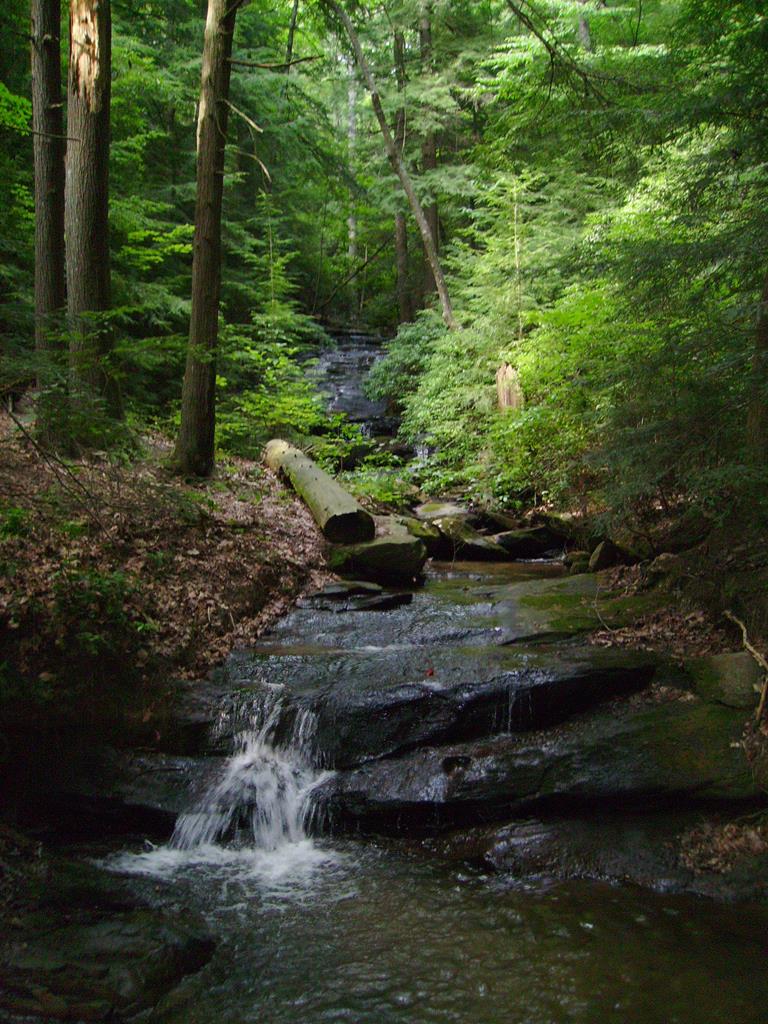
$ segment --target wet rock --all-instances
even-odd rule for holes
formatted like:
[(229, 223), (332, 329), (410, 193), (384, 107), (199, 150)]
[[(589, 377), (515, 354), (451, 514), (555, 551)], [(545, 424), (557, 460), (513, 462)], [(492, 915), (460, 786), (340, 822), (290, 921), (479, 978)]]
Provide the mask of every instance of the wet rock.
[(179, 756), (156, 751), (126, 751), (105, 747), (95, 751), (90, 759), (51, 780), (47, 789), (29, 795), (23, 807), (23, 824), (41, 834), (53, 834), (60, 840), (78, 841), (123, 836), (149, 837), (160, 843), (171, 837), (177, 815), (190, 805), (201, 779), (219, 762), (216, 758)]
[(442, 516), (433, 520), (443, 536), (450, 543), (452, 557), (469, 560), (488, 561), (508, 560), (511, 556), (501, 545), (481, 534), (468, 524), (464, 517), (454, 516)]
[(747, 709), (757, 707), (763, 676), (761, 670), (754, 658), (747, 652), (734, 652), (687, 660), (685, 667), (692, 680), (695, 692), (705, 700), (720, 703), (730, 707)]
[(349, 611), (382, 611), (391, 610), (411, 603), (413, 599), (412, 592), (385, 592), (382, 587), (370, 583), (371, 590), (367, 591), (361, 588), (361, 584), (356, 583), (346, 593), (334, 585), (328, 587), (297, 602), (297, 607), (304, 609), (311, 609), (319, 611), (329, 611), (339, 614)]
[(55, 919), (37, 930), (24, 929), (18, 937), (11, 936), (0, 953), (0, 966), (4, 983), (0, 993), (0, 1005), (13, 1012), (39, 1015), (56, 1020), (109, 1020), (122, 1019), (152, 1007), (185, 976), (201, 969), (211, 958), (215, 945), (211, 937), (192, 925), (143, 908), (107, 916), (101, 920), (69, 923), (64, 919)]
[(732, 867), (723, 872), (695, 870), (686, 863), (681, 850), (680, 835), (687, 828), (700, 828), (703, 822), (713, 826), (727, 819), (723, 813), (694, 811), (643, 813), (597, 812), (592, 814), (517, 821), (495, 828), (472, 829), (424, 841), (431, 853), (448, 859), (466, 861), (496, 872), (509, 872), (516, 878), (588, 879), (633, 884), (667, 893), (682, 892), (729, 900), (762, 899), (768, 898), (768, 880), (765, 873), (765, 857), (740, 857)]
[(306, 595), (304, 599), (297, 602), (297, 607), (312, 607), (311, 602), (318, 600), (325, 601), (334, 600), (343, 601), (350, 596), (369, 596), (379, 594), (383, 591), (383, 587), (373, 582), (354, 580), (339, 580), (328, 584), (319, 590)]
[(592, 572), (598, 572), (625, 563), (627, 559), (626, 554), (615, 544), (609, 540), (604, 540), (599, 543), (592, 553), (589, 562), (589, 570)]
[(412, 832), (428, 831), (456, 823), (531, 813), (534, 807), (576, 808), (586, 806), (644, 808), (672, 803), (680, 805), (704, 801), (754, 801), (760, 797), (740, 743), (744, 723), (742, 713), (692, 700), (687, 702), (617, 707), (596, 712), (553, 730), (530, 736), (511, 736), (427, 749), (337, 774), (317, 794), (331, 820), (387, 833), (394, 827)]
[[(325, 765), (344, 768), (420, 746), (537, 728), (559, 722), (604, 701), (640, 690), (651, 681), (656, 667), (653, 657), (622, 652), (591, 649), (554, 655), (520, 653), (501, 649), (434, 650), (415, 653), (399, 652), (367, 661), (369, 675), (361, 681), (358, 665), (338, 658), (323, 671), (335, 681), (321, 694), (305, 700), (317, 716), (316, 737), (318, 755)], [(292, 686), (295, 693), (312, 669), (296, 664)]]
[(337, 572), (358, 575), (367, 580), (385, 583), (410, 582), (420, 574), (427, 557), (426, 548), (422, 541), (411, 535), (403, 524), (390, 517), (376, 517), (376, 537), (372, 541), (351, 545), (333, 545), (329, 548), (328, 561), (329, 567)]

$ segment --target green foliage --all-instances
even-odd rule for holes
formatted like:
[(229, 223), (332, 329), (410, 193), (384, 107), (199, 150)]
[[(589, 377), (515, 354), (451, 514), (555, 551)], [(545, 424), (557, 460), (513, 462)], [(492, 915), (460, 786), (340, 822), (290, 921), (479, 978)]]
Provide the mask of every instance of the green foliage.
[(27, 98), (14, 94), (0, 81), (0, 130), (7, 130), (20, 135), (28, 135), (30, 131), (31, 113), (31, 103)]
[(125, 656), (135, 653), (141, 631), (128, 610), (128, 603), (136, 585), (123, 571), (102, 572), (65, 565), (56, 575), (54, 582), (52, 614), (58, 628), (57, 646), (67, 652), (67, 658), (74, 661), (87, 660), (98, 656), (101, 661), (107, 654), (119, 663)]
[(0, 539), (7, 539), (13, 537), (20, 537), (24, 535), (28, 528), (29, 520), (29, 514), (27, 510), (19, 507), (2, 504), (0, 507)]

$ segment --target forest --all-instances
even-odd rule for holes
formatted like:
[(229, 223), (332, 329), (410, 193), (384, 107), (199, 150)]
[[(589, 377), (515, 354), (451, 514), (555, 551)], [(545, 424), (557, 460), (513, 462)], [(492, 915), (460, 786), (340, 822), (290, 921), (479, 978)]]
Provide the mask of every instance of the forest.
[[(768, 24), (763, 0), (6, 0), (0, 10), (0, 666), (0, 916), (0, 1010), (14, 1020), (275, 1021), (445, 1022), (761, 1021), (768, 988), (695, 990), (722, 954), (737, 976), (754, 968), (768, 888)], [(413, 936), (434, 919), (436, 934), (459, 934), (466, 960), (433, 936), (423, 951), (452, 982), (447, 987), (418, 973)], [(559, 987), (562, 935), (578, 946), (586, 918), (596, 921), (595, 947)], [(663, 1007), (646, 1001), (657, 947), (682, 980)], [(504, 935), (525, 920), (521, 945), (477, 965), (484, 924)], [(248, 928), (286, 960), (266, 967), (258, 993), (247, 979), (263, 967), (241, 955)], [(541, 956), (526, 1002), (500, 980), (507, 954), (517, 979)], [(41, 937), (50, 926), (73, 938), (66, 985), (56, 973), (61, 944)], [(305, 980), (303, 952), (327, 924), (329, 943)], [(495, 904), (490, 877), (536, 880)], [(335, 907), (334, 886), (356, 886), (360, 918)], [(636, 971), (622, 975), (610, 936), (621, 934)], [(690, 950), (669, 929), (670, 907), (691, 925)], [(232, 913), (227, 886), (255, 905), (253, 920)], [(372, 949), (368, 926), (412, 959)], [(319, 908), (303, 923), (295, 909), (311, 888)], [(361, 976), (347, 960), (347, 939), (361, 950)], [(348, 969), (343, 999), (325, 976)], [(186, 927), (176, 911), (186, 898), (198, 916)], [(562, 885), (559, 911), (548, 907), (551, 879)], [(646, 891), (650, 933), (636, 931)], [(390, 920), (380, 905), (383, 885), (397, 909)], [(285, 901), (284, 926), (269, 917)]]

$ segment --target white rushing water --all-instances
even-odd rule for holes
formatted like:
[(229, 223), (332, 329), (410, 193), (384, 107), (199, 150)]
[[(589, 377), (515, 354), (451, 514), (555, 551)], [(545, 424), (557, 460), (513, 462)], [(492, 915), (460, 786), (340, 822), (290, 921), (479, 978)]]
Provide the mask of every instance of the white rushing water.
[(204, 865), (277, 883), (293, 883), (311, 875), (320, 866), (337, 861), (336, 854), (316, 844), (308, 832), (312, 791), (331, 773), (314, 768), (312, 755), (316, 720), (311, 710), (298, 710), (285, 737), (278, 740), (278, 731), (285, 719), (286, 701), (282, 688), (272, 687), (260, 692), (258, 696), (223, 713), (216, 729), (221, 732), (236, 722), (240, 723), (233, 740), (234, 752), (191, 810), (179, 816), (169, 845), (152, 848), (140, 854), (124, 854), (109, 863), (114, 870), (167, 877), (181, 869)]

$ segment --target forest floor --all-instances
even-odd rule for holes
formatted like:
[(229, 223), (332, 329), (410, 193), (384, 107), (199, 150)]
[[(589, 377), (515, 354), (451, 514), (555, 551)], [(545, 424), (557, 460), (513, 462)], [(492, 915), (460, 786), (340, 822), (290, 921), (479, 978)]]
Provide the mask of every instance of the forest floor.
[(292, 606), (299, 594), (326, 579), (321, 537), (305, 507), (259, 464), (239, 459), (222, 460), (210, 481), (188, 483), (171, 476), (165, 467), (171, 449), (160, 436), (145, 438), (142, 457), (121, 464), (97, 454), (87, 459), (62, 460), (44, 451), (3, 412), (0, 419), (0, 705), (15, 689), (8, 665), (24, 679), (50, 714), (54, 706), (87, 696), (86, 675), (111, 678), (124, 672), (149, 696), (158, 677), (199, 677), (237, 646), (249, 644)]

